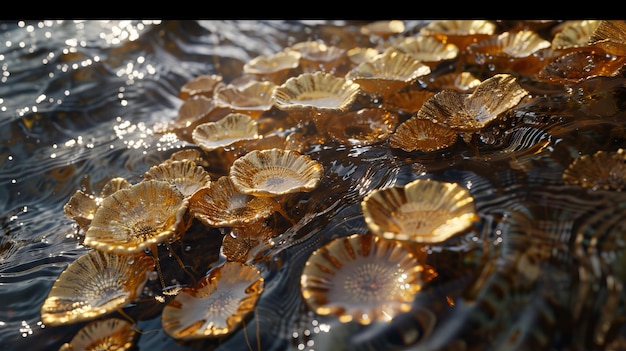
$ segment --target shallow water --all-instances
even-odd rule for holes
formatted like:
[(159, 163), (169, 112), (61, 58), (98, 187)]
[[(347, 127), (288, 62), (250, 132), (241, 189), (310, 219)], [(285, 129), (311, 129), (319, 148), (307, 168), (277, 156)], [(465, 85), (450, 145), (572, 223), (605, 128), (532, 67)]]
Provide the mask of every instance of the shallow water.
[[(600, 150), (614, 150), (625, 146), (626, 81), (622, 76), (594, 78), (572, 89), (521, 79), (535, 99), (517, 106), (500, 128), (492, 128), (469, 144), (459, 143), (448, 149), (431, 153), (407, 153), (380, 145), (348, 146), (332, 142), (311, 148), (307, 153), (324, 164), (324, 179), (313, 195), (302, 194), (293, 198), (287, 209), (299, 221), (275, 239), (276, 243), (266, 254), (269, 260), (259, 264), (266, 285), (253, 316), (230, 337), (181, 343), (166, 335), (160, 325), (160, 303), (149, 295), (127, 309), (141, 331), (136, 350), (261, 350), (398, 349), (423, 350), (613, 350), (626, 348), (625, 302), (620, 289), (626, 278), (624, 228), (626, 195), (616, 191), (590, 190), (563, 183), (562, 172), (574, 158)], [(56, 350), (86, 323), (51, 328), (41, 322), (39, 310), (56, 278), (70, 263), (88, 250), (79, 243), (75, 223), (64, 215), (63, 206), (77, 189), (96, 194), (113, 176), (138, 182), (146, 171), (189, 143), (155, 134), (154, 125), (175, 119), (182, 101), (178, 96), (181, 85), (199, 75), (217, 73), (228, 82), (240, 76), (243, 64), (258, 55), (270, 55), (294, 43), (314, 38), (353, 47), (368, 41), (357, 34), (361, 23), (336, 21), (146, 21), (45, 21), (1, 23), (0, 68), (0, 221), (3, 231), (0, 239), (0, 343), (4, 350)], [(299, 284), (302, 268), (312, 251), (335, 238), (367, 231), (359, 202), (374, 189), (404, 184), (421, 177), (460, 182), (473, 194), (481, 220), (475, 228), (438, 246), (427, 247), (429, 264), (437, 270), (438, 278), (415, 299), (413, 312), (390, 323), (364, 327), (314, 315), (301, 300)], [(172, 247), (200, 275), (220, 260), (219, 240), (207, 241), (206, 235), (223, 236), (220, 230), (197, 227), (186, 236), (184, 245)], [(188, 277), (176, 270), (176, 261), (164, 251), (161, 258), (165, 277), (183, 284)], [(520, 267), (510, 263), (529, 247), (535, 250)], [(424, 21), (406, 21), (407, 32), (416, 31)]]

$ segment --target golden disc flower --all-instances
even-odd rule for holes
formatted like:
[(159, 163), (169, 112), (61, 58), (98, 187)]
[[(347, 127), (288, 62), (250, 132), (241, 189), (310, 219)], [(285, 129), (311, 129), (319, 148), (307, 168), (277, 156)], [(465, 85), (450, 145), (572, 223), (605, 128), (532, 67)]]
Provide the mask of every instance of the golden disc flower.
[(189, 160), (173, 161), (168, 160), (158, 165), (152, 166), (149, 170), (144, 173), (144, 180), (157, 180), (169, 182), (173, 186), (187, 198), (200, 188), (208, 186), (211, 181), (210, 174), (202, 167), (198, 165), (193, 161)]
[(453, 145), (458, 140), (458, 132), (444, 125), (439, 124), (427, 119), (423, 119), (413, 116), (399, 125), (389, 138), (389, 146), (393, 148), (399, 148), (405, 151), (410, 152), (417, 150), (427, 152), (443, 149)]
[(368, 62), (372, 60), (376, 56), (381, 53), (377, 49), (368, 47), (354, 47), (356, 48), (349, 49), (346, 53), (351, 63), (351, 68), (358, 65), (363, 62)]
[(602, 20), (600, 22), (590, 38), (588, 44), (593, 47), (600, 48), (606, 53), (617, 56), (626, 56), (626, 21), (622, 20)]
[(382, 108), (365, 108), (357, 111), (350, 111), (343, 114), (333, 114), (328, 117), (323, 128), (318, 128), (318, 131), (325, 131), (331, 140), (349, 145), (369, 145), (384, 141), (393, 132), (397, 125), (398, 116)]
[(189, 212), (196, 218), (204, 224), (213, 227), (235, 227), (247, 225), (250, 223), (262, 220), (273, 214), (276, 210), (276, 203), (270, 199), (262, 197), (258, 197), (241, 193), (234, 188), (232, 182), (228, 176), (222, 176), (215, 181), (208, 187), (200, 189), (192, 195), (189, 201)]
[(414, 82), (420, 77), (427, 75), (431, 72), (430, 67), (406, 54), (397, 50), (387, 50), (370, 61), (364, 62), (353, 68), (344, 77), (358, 84), (362, 90), (370, 94), (379, 95), (385, 98)]
[(417, 179), (405, 185), (375, 190), (364, 198), (361, 205), (366, 223), (372, 233), (391, 239), (411, 241), (421, 243), (439, 243), (471, 227), (478, 218), (473, 197), (467, 189), (456, 183), (424, 179)]
[(288, 78), (299, 74), (300, 59), (302, 55), (299, 51), (289, 50), (291, 51), (281, 51), (271, 55), (261, 55), (256, 57), (244, 64), (243, 68), (243, 72), (257, 77), (262, 80), (270, 81), (277, 85), (281, 84)]
[(465, 72), (453, 72), (438, 76), (431, 80), (428, 84), (429, 88), (435, 90), (455, 90), (461, 92), (469, 92), (473, 91), (476, 87), (480, 85), (481, 83), (480, 79), (476, 78), (471, 72), (463, 71)]
[(399, 20), (379, 20), (361, 26), (360, 31), (362, 34), (381, 38), (386, 39), (391, 36), (399, 34), (405, 31), (405, 25), (403, 21)]
[(626, 65), (626, 56), (619, 56), (615, 57), (601, 52), (577, 51), (573, 51), (559, 56), (546, 64), (536, 75), (540, 79), (555, 84), (575, 84), (594, 77), (613, 77), (622, 74)]
[(71, 197), (63, 207), (64, 213), (68, 218), (73, 219), (84, 232), (87, 231), (92, 221), (96, 211), (100, 204), (102, 199), (112, 194), (117, 190), (130, 187), (131, 184), (124, 178), (116, 177), (107, 182), (98, 196), (90, 195), (79, 189)]
[(258, 119), (263, 113), (269, 111), (273, 106), (272, 93), (276, 86), (272, 81), (256, 81), (241, 87), (236, 86), (231, 84), (217, 90), (213, 97), (217, 106), (230, 109), (234, 113), (239, 113), (248, 115), (254, 119)]
[(91, 320), (102, 316), (121, 308), (139, 296), (150, 274), (155, 266), (154, 260), (146, 255), (119, 255), (112, 253), (95, 250), (91, 250), (71, 262), (55, 281), (48, 295), (40, 309), (41, 318), (46, 325), (53, 326)]
[(553, 36), (551, 43), (551, 47), (555, 50), (577, 49), (587, 46), (590, 39), (600, 23), (600, 20), (567, 20), (558, 26), (558, 31)]
[(396, 49), (413, 58), (431, 67), (432, 68), (443, 61), (455, 59), (459, 53), (459, 48), (455, 45), (451, 43), (442, 41), (432, 36), (416, 35), (418, 36), (413, 36), (402, 38), (391, 43), (391, 49)]
[(426, 36), (433, 36), (442, 42), (451, 43), (455, 45), (462, 51), (466, 49), (469, 44), (487, 39), (496, 33), (496, 24), (492, 21), (475, 19), (477, 20), (438, 20), (432, 21), (420, 29), (420, 34)]
[(89, 323), (79, 330), (70, 342), (62, 345), (59, 351), (90, 351), (107, 350), (122, 351), (131, 350), (134, 346), (135, 339), (138, 335), (138, 332), (131, 323), (126, 320), (118, 318), (108, 318), (101, 320), (97, 320)]
[(521, 87), (514, 76), (507, 74), (497, 74), (481, 82), (472, 93), (464, 93), (453, 90), (442, 90), (426, 101), (416, 115), (419, 119), (429, 119), (445, 125), (458, 131), (478, 131), (494, 120), (501, 114), (516, 106), (529, 92)]
[(267, 196), (271, 197), (298, 192), (309, 192), (316, 188), (319, 184), (323, 175), (323, 165), (309, 156), (292, 150), (274, 148), (266, 150), (255, 150), (250, 152), (234, 161), (230, 169), (229, 177), (235, 189), (240, 193), (263, 197)]
[(243, 320), (254, 308), (258, 299), (264, 288), (264, 280), (259, 271), (253, 266), (237, 262), (227, 262), (222, 265), (214, 268), (202, 279), (195, 286), (183, 288), (164, 308), (162, 312), (162, 325), (165, 332), (172, 337), (179, 340), (187, 340), (223, 336), (231, 333), (239, 327)]
[(218, 107), (213, 99), (201, 95), (196, 98), (185, 100), (179, 108), (176, 119), (164, 126), (157, 128), (156, 132), (162, 134), (169, 133), (173, 133), (180, 139), (191, 143), (193, 141), (191, 136), (194, 129), (200, 124), (218, 120), (222, 118), (226, 115), (231, 112), (228, 108)]
[(621, 191), (626, 189), (626, 150), (621, 148), (613, 152), (600, 150), (591, 155), (584, 155), (574, 160), (565, 170), (563, 174), (564, 183), (578, 185), (596, 190), (608, 190)]
[(179, 93), (179, 97), (183, 100), (187, 100), (193, 97), (203, 96), (208, 98), (212, 98), (214, 91), (224, 85), (222, 75), (213, 74), (211, 75), (201, 75), (187, 82), (180, 88)]
[(192, 137), (194, 143), (206, 151), (212, 151), (218, 149), (227, 147), (239, 141), (259, 138), (258, 127), (257, 121), (248, 115), (240, 113), (231, 113), (217, 121), (204, 123), (199, 125), (193, 130)]
[(336, 46), (328, 45), (321, 41), (310, 40), (310, 41), (299, 42), (283, 50), (287, 52), (295, 51), (301, 54), (300, 59), (300, 69), (303, 73), (324, 72), (331, 74), (337, 74), (341, 75), (342, 71), (342, 66), (348, 63), (345, 49)]
[(146, 180), (133, 185), (129, 188), (119, 190), (104, 199), (96, 211), (91, 225), (85, 235), (84, 244), (99, 250), (125, 254), (137, 253), (163, 242), (176, 240), (181, 233), (181, 228), (186, 222), (185, 217), (187, 210), (183, 194), (172, 186), (169, 182), (156, 180)]
[(223, 237), (221, 249), (221, 253), (225, 256), (228, 261), (240, 262), (245, 263), (255, 262), (258, 258), (262, 251), (270, 248), (274, 245), (271, 241), (275, 234), (273, 228), (265, 224), (265, 221), (257, 221), (243, 227), (233, 227), (230, 232)]
[(189, 148), (183, 149), (172, 153), (168, 159), (170, 161), (193, 161), (198, 165), (206, 169), (210, 165), (208, 161), (205, 157), (204, 153), (201, 149), (197, 148)]
[(389, 322), (400, 313), (408, 312), (416, 295), (435, 275), (423, 265), (397, 240), (386, 239), (374, 234), (354, 234), (349, 236), (335, 239), (314, 251), (308, 259), (301, 275), (300, 283), (302, 296), (309, 307), (318, 315), (334, 315), (343, 323), (354, 321), (364, 325), (379, 321)]

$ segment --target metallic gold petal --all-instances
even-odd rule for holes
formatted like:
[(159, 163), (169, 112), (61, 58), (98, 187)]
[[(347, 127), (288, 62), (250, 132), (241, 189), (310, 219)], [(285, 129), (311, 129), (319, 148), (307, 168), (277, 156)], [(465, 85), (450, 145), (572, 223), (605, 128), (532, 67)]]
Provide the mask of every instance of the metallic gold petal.
[(151, 167), (144, 175), (144, 180), (159, 180), (168, 182), (183, 194), (187, 198), (200, 188), (208, 186), (211, 181), (209, 173), (202, 167), (197, 165), (194, 161), (188, 160), (183, 160), (179, 161), (167, 161)]
[(211, 75), (201, 75), (187, 82), (183, 85), (179, 91), (179, 97), (184, 100), (188, 100), (192, 97), (205, 96), (203, 97), (211, 98), (215, 90), (223, 85), (223, 77), (220, 75), (213, 74)]
[(446, 148), (454, 144), (458, 138), (458, 132), (444, 125), (425, 119), (420, 119), (416, 117), (412, 117), (399, 125), (398, 127), (389, 138), (389, 146), (393, 148), (399, 148), (405, 151), (410, 152), (417, 150), (427, 152), (434, 151)]
[(244, 140), (255, 139), (259, 137), (257, 121), (248, 115), (240, 113), (231, 113), (217, 121), (204, 123), (197, 126), (192, 133), (192, 141), (206, 151), (211, 151), (229, 146), (238, 141)]
[(80, 351), (112, 350), (119, 351), (131, 350), (134, 346), (134, 342), (138, 334), (131, 323), (123, 319), (117, 318), (109, 318), (101, 320), (93, 321), (81, 328), (67, 345), (65, 350)]
[(585, 155), (574, 160), (565, 170), (563, 174), (563, 180), (568, 184), (575, 184), (587, 188), (591, 188), (595, 190), (610, 190), (621, 191), (626, 189), (626, 153), (625, 149), (619, 149), (613, 152), (605, 151), (598, 151), (592, 155)]

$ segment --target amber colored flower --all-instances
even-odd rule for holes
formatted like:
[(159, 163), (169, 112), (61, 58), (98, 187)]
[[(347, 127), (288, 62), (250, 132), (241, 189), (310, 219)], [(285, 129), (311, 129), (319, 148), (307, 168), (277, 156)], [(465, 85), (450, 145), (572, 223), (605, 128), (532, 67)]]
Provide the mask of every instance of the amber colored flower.
[(196, 218), (204, 224), (213, 227), (235, 227), (247, 225), (250, 223), (262, 220), (268, 217), (276, 211), (276, 203), (271, 199), (244, 194), (237, 191), (233, 186), (233, 184), (228, 176), (223, 176), (213, 181), (209, 187), (202, 188), (195, 192), (189, 200), (189, 212)]
[(192, 143), (193, 141), (191, 135), (196, 126), (206, 122), (217, 121), (232, 111), (230, 109), (217, 106), (212, 98), (208, 98), (202, 95), (195, 98), (185, 100), (179, 108), (177, 116), (175, 120), (162, 126), (155, 127), (155, 132), (160, 134), (173, 133), (182, 140)]
[(59, 351), (89, 351), (106, 350), (125, 351), (130, 350), (135, 346), (134, 342), (138, 335), (138, 332), (131, 323), (126, 320), (118, 318), (105, 318), (107, 319), (97, 320), (89, 323), (80, 329), (75, 335), (70, 342), (62, 345)]
[(420, 35), (433, 36), (441, 41), (454, 44), (461, 50), (465, 50), (469, 44), (490, 38), (496, 31), (496, 25), (493, 21), (473, 19), (474, 20), (438, 20), (432, 21), (420, 29)]
[(428, 119), (445, 125), (458, 131), (478, 131), (494, 120), (503, 113), (514, 107), (529, 93), (521, 87), (514, 76), (507, 74), (497, 74), (485, 80), (470, 93), (464, 93), (453, 90), (444, 90), (439, 92), (425, 102), (416, 115), (420, 119)]
[(292, 50), (290, 51), (281, 51), (271, 55), (261, 55), (256, 57), (244, 64), (243, 68), (243, 72), (254, 76), (262, 80), (266, 80), (272, 82), (277, 85), (281, 84), (288, 78), (301, 73), (299, 70), (300, 60), (302, 53)]
[(436, 274), (426, 269), (399, 241), (385, 238), (371, 234), (354, 234), (347, 237), (335, 239), (314, 251), (308, 259), (302, 273), (300, 281), (302, 295), (309, 308), (319, 315), (333, 315), (338, 317), (339, 321), (344, 323), (352, 321), (365, 325), (379, 321), (389, 322), (399, 314), (409, 311), (415, 296)]
[(399, 34), (405, 31), (405, 25), (403, 21), (399, 20), (380, 20), (378, 21), (371, 22), (361, 26), (360, 31), (362, 34), (381, 38), (386, 39), (391, 36)]
[(259, 271), (253, 266), (237, 262), (231, 262), (227, 261), (220, 266), (214, 268), (194, 286), (183, 288), (164, 308), (162, 312), (162, 325), (165, 332), (175, 339), (186, 340), (223, 336), (232, 333), (241, 324), (243, 320), (254, 308), (258, 299), (264, 288), (264, 280)]
[(396, 50), (388, 50), (373, 58), (371, 61), (364, 62), (353, 68), (344, 77), (358, 84), (362, 90), (370, 94), (383, 96), (383, 99), (408, 86), (413, 83), (420, 77), (427, 75), (431, 72), (430, 67), (406, 54)]
[(626, 21), (622, 20), (602, 20), (600, 22), (590, 38), (588, 44), (594, 47), (600, 48), (607, 53), (618, 56), (626, 56)]
[(254, 119), (258, 119), (263, 113), (268, 111), (273, 107), (272, 93), (276, 86), (272, 81), (259, 81), (252, 82), (242, 87), (239, 87), (231, 84), (221, 88), (216, 91), (213, 98), (217, 106), (230, 109), (234, 113), (239, 113), (248, 115)]
[(259, 137), (257, 121), (248, 115), (240, 113), (231, 113), (217, 121), (204, 123), (199, 125), (193, 130), (192, 137), (194, 143), (206, 151), (211, 151), (227, 147), (238, 141), (244, 140), (255, 139)]
[(64, 213), (68, 218), (75, 220), (82, 231), (86, 232), (93, 219), (94, 215), (102, 200), (104, 198), (112, 194), (117, 190), (130, 187), (131, 184), (124, 178), (116, 177), (107, 182), (98, 196), (90, 195), (79, 189), (71, 197), (63, 207)]
[(387, 139), (397, 126), (398, 120), (397, 115), (381, 108), (365, 108), (355, 111), (351, 111), (341, 114), (333, 114), (328, 117), (323, 127), (318, 127), (318, 131), (323, 131), (328, 135), (331, 140), (348, 145), (369, 145), (381, 142)]
[(606, 151), (598, 151), (591, 155), (584, 155), (574, 160), (565, 170), (563, 174), (563, 179), (565, 183), (579, 185), (586, 188), (591, 188), (595, 190), (610, 190), (621, 191), (626, 189), (626, 150), (621, 148), (614, 152)]
[(40, 310), (42, 321), (47, 325), (53, 326), (91, 320), (102, 316), (121, 308), (128, 303), (134, 300), (140, 293), (155, 265), (152, 257), (145, 255), (121, 255), (95, 250), (91, 250), (81, 256), (67, 266), (54, 283)]
[(192, 161), (198, 165), (206, 169), (210, 165), (208, 161), (205, 157), (204, 153), (201, 149), (197, 148), (186, 148), (172, 153), (168, 159), (170, 161)]
[(183, 100), (187, 100), (193, 97), (203, 96), (208, 98), (212, 98), (214, 91), (223, 85), (223, 76), (215, 74), (210, 75), (201, 75), (187, 82), (180, 88), (179, 93), (179, 97)]
[(169, 182), (156, 180), (146, 180), (133, 185), (129, 188), (119, 190), (104, 199), (96, 211), (94, 218), (85, 236), (85, 245), (104, 251), (126, 254), (138, 253), (168, 240), (176, 240), (181, 233), (180, 227), (185, 223), (185, 215), (187, 210), (183, 194), (172, 186)]
[(240, 227), (233, 227), (229, 233), (224, 235), (221, 248), (221, 253), (229, 261), (248, 263), (254, 262), (261, 257), (262, 251), (270, 248), (274, 245), (271, 240), (275, 234), (273, 228), (265, 224), (264, 220), (263, 221), (253, 222), (246, 226)]
[(480, 85), (481, 81), (470, 72), (465, 71), (461, 72), (453, 72), (445, 74), (435, 77), (431, 80), (428, 83), (429, 88), (435, 90), (455, 90), (461, 92), (469, 92), (473, 91), (476, 87)]
[(399, 111), (412, 116), (415, 113), (421, 108), (425, 101), (432, 97), (436, 93), (429, 90), (405, 89), (388, 96), (383, 102), (383, 106), (388, 109)]
[(144, 180), (156, 180), (167, 181), (179, 191), (181, 192), (184, 197), (189, 197), (200, 188), (208, 186), (211, 181), (209, 173), (202, 167), (198, 165), (193, 161), (189, 160), (173, 161), (168, 160), (158, 165), (152, 166), (149, 170), (144, 173)]
[(229, 175), (235, 189), (240, 193), (258, 196), (277, 196), (297, 192), (310, 192), (318, 186), (323, 175), (323, 165), (309, 156), (292, 150), (274, 148), (266, 150), (255, 150), (250, 152), (234, 161), (231, 167)]
[(409, 152), (417, 150), (427, 152), (434, 151), (446, 148), (454, 144), (458, 138), (458, 132), (451, 128), (427, 119), (423, 119), (413, 116), (399, 125), (389, 138), (389, 145), (393, 148), (399, 148)]
[(585, 51), (574, 51), (562, 55), (555, 58), (546, 64), (536, 75), (540, 79), (555, 84), (575, 84), (591, 78), (600, 76), (605, 77), (613, 77), (622, 74), (626, 65), (626, 56), (620, 56), (614, 57), (601, 52)]
[(342, 71), (342, 66), (347, 64), (348, 60), (347, 61), (346, 49), (331, 45), (328, 45), (322, 41), (314, 40), (310, 40), (297, 43), (285, 49), (286, 52), (295, 51), (301, 54), (300, 61), (300, 69), (303, 73), (324, 72), (331, 74), (337, 74), (341, 75)]
[(601, 22), (598, 20), (567, 20), (558, 26), (556, 33), (554, 33), (551, 43), (551, 47), (556, 50), (578, 49), (587, 46), (591, 37)]
[(443, 61), (455, 59), (459, 53), (459, 48), (455, 45), (451, 43), (442, 41), (433, 36), (417, 35), (402, 38), (391, 43), (391, 49), (396, 49), (421, 62), (428, 65), (432, 68), (434, 67)]
[(368, 62), (372, 60), (376, 56), (381, 53), (377, 49), (368, 47), (354, 47), (356, 48), (349, 49), (346, 53), (351, 63), (351, 68), (358, 65), (363, 62)]
[(371, 232), (392, 239), (412, 241), (420, 243), (436, 243), (441, 242), (469, 228), (478, 219), (473, 198), (469, 191), (457, 183), (446, 182), (427, 179), (417, 179), (403, 186), (397, 186), (375, 190), (365, 197), (361, 204), (365, 220)]

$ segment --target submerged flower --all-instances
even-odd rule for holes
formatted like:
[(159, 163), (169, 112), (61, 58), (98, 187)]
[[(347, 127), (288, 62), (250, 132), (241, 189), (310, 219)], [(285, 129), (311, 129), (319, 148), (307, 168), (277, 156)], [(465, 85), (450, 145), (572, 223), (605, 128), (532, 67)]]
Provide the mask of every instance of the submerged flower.
[(361, 204), (366, 223), (373, 234), (381, 235), (386, 238), (424, 243), (436, 243), (441, 242), (471, 227), (478, 218), (473, 198), (467, 189), (456, 183), (446, 182), (427, 179), (417, 179), (405, 185), (375, 190), (364, 198)]
[(574, 160), (565, 170), (563, 174), (563, 180), (568, 184), (575, 184), (586, 188), (621, 191), (626, 189), (626, 150), (621, 148), (614, 152), (604, 151), (598, 151), (592, 155), (585, 155)]
[(183, 288), (164, 308), (162, 314), (162, 325), (165, 332), (176, 339), (184, 340), (223, 336), (231, 333), (240, 325), (242, 321), (254, 308), (258, 299), (264, 288), (264, 280), (257, 269), (253, 266), (236, 262), (225, 262), (224, 264), (213, 269), (195, 285), (191, 287)]
[(121, 255), (95, 250), (91, 250), (74, 261), (62, 272), (54, 283), (40, 310), (42, 321), (48, 325), (62, 325), (77, 322), (91, 320), (117, 310), (135, 299), (140, 293), (155, 265), (151, 257), (144, 255)]
[(93, 321), (81, 328), (72, 339), (70, 342), (62, 345), (59, 351), (91, 351), (106, 350), (123, 351), (130, 350), (135, 346), (134, 341), (138, 334), (137, 330), (134, 329), (132, 324), (126, 320), (118, 318), (105, 318), (107, 319)]
[(369, 324), (376, 321), (389, 321), (399, 314), (410, 310), (415, 296), (429, 280), (434, 277), (433, 272), (426, 268), (398, 241), (384, 238), (371, 234), (354, 234), (347, 237), (335, 239), (313, 252), (307, 261), (302, 273), (300, 282), (302, 295), (308, 306), (316, 313), (322, 315), (336, 315), (341, 322), (355, 321), (361, 324)]
[(258, 196), (276, 196), (290, 193), (311, 191), (317, 187), (323, 174), (323, 165), (309, 156), (292, 150), (274, 148), (266, 150), (255, 150), (250, 152), (234, 161), (231, 167), (229, 176), (235, 189), (240, 193)]
[(124, 254), (138, 253), (168, 240), (175, 240), (181, 234), (179, 226), (183, 223), (187, 208), (184, 202), (183, 194), (172, 186), (169, 182), (156, 180), (145, 180), (125, 189), (121, 189), (104, 199), (95, 214), (92, 223), (85, 235), (85, 245), (101, 250)]
[(403, 149), (404, 151), (411, 152), (416, 150), (428, 152), (446, 148), (454, 144), (458, 138), (458, 134), (455, 130), (444, 125), (439, 124), (427, 119), (421, 119), (414, 116), (405, 121), (399, 125), (389, 138), (389, 143), (390, 147)]

